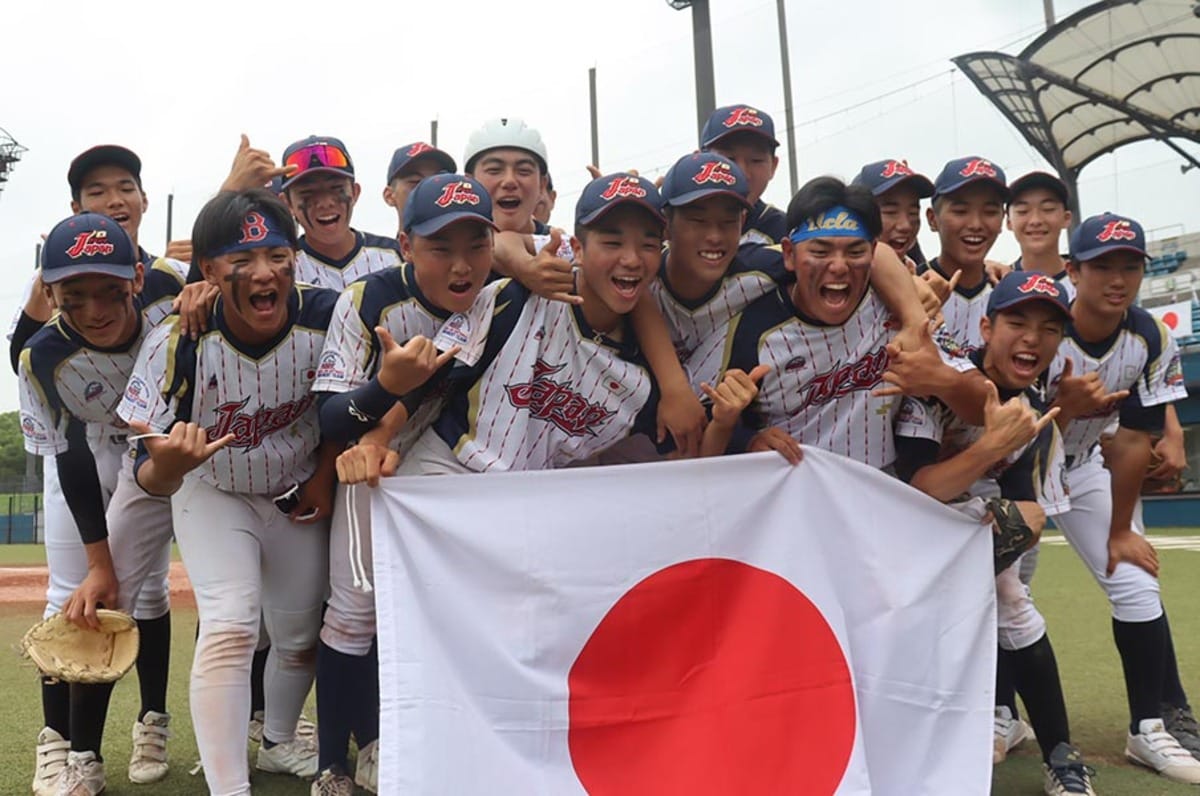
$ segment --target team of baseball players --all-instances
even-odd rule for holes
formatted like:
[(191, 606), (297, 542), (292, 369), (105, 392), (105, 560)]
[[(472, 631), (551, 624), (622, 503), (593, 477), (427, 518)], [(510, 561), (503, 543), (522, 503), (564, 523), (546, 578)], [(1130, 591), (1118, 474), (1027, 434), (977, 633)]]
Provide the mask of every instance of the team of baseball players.
[[(384, 476), (486, 473), (773, 450), (799, 464), (803, 442), (885, 470), (987, 522), (984, 499), (1003, 498), (1036, 535), (1052, 516), (1109, 598), (1130, 710), (1126, 757), (1175, 781), (1200, 783), (1200, 735), (1183, 690), (1137, 497), (1145, 475), (1183, 467), (1182, 434), (1170, 403), (1185, 396), (1178, 350), (1164, 327), (1134, 304), (1147, 256), (1140, 224), (1112, 213), (1087, 219), (1074, 230), (1065, 260), (1057, 247), (1070, 222), (1067, 187), (1039, 171), (1008, 184), (1002, 168), (980, 156), (952, 159), (932, 182), (895, 159), (866, 164), (850, 184), (829, 176), (810, 180), (781, 212), (760, 199), (778, 164), (772, 119), (749, 105), (714, 110), (696, 152), (680, 158), (657, 185), (632, 171), (594, 176), (576, 203), (573, 230), (550, 229), (544, 217), (555, 204), (545, 144), (520, 118), (491, 119), (470, 136), (461, 174), (451, 155), (419, 141), (395, 150), (382, 197), (399, 215), (396, 238), (369, 235), (350, 226), (360, 187), (348, 149), (338, 138), (311, 136), (289, 146), (278, 163), (243, 137), (228, 178), (197, 216), (191, 238), (157, 259), (136, 245), (146, 201), (138, 156), (119, 146), (93, 147), (71, 163), (72, 213), (47, 235), (41, 268), (11, 334), (27, 450), (46, 458), (47, 611), (89, 625), (98, 606), (122, 608), (139, 620), (141, 709), (134, 725), (130, 781), (156, 783), (168, 773), (166, 691), (170, 628), (166, 575), (173, 535), (194, 587), (200, 620), (190, 682), (191, 715), (207, 786), (214, 795), (251, 792), (245, 733), (259, 741), (256, 768), (311, 780), (311, 794), (382, 792), (378, 778), (379, 694), (368, 491)], [(1036, 547), (997, 573), (998, 655), (994, 761), (1037, 732), (1047, 794), (1093, 794), (1092, 771), (1073, 744), (1049, 631), (1032, 598)], [(45, 725), (38, 737), (33, 793), (96, 796), (106, 785), (101, 743), (112, 686), (42, 682)], [(1011, 269), (986, 259), (1006, 220), (1023, 253)], [(939, 235), (940, 253), (927, 262), (915, 244), (923, 217)], [(315, 680), (316, 735), (300, 711)]]

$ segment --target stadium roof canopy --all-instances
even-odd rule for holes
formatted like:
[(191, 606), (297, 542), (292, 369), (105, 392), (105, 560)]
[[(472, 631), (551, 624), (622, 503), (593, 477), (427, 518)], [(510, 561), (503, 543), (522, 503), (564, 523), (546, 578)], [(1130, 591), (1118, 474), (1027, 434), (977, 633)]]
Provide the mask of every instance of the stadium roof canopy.
[(1015, 57), (999, 52), (977, 52), (955, 57), (953, 61), (1070, 184), (1087, 164), (1125, 144), (1147, 139), (1160, 139), (1192, 164), (1200, 164), (1171, 138), (1200, 143), (1200, 2), (1196, 0), (1104, 0), (1082, 9), (1052, 26)]

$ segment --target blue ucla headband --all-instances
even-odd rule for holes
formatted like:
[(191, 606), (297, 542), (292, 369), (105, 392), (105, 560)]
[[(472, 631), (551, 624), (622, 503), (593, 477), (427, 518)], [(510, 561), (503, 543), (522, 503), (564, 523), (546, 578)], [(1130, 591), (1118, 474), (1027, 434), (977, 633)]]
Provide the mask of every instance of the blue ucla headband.
[(292, 247), (292, 242), (273, 218), (257, 211), (251, 211), (243, 218), (237, 240), (217, 249), (211, 256), (217, 257), (236, 252), (259, 248)]
[(870, 242), (872, 238), (863, 221), (855, 212), (843, 206), (837, 205), (814, 217), (806, 219), (788, 234), (791, 241), (797, 243), (816, 238), (858, 238)]

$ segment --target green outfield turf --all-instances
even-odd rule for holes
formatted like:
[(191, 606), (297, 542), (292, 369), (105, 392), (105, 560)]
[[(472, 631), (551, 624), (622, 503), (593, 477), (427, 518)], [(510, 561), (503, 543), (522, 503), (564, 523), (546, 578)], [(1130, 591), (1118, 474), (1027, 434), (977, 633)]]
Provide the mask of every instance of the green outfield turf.
[[(1110, 618), (1103, 596), (1070, 548), (1052, 543), (1044, 546), (1034, 588), (1035, 597), (1047, 620), (1063, 677), (1074, 740), (1098, 771), (1094, 783), (1100, 796), (1179, 796), (1199, 794), (1200, 789), (1170, 783), (1124, 762), (1123, 755), (1127, 710), (1118, 658), (1112, 642)], [(187, 775), (197, 757), (187, 709), (187, 673), (192, 657), (195, 611), (181, 610), (175, 614), (170, 710), (176, 717), (170, 749), (173, 770), (166, 781), (155, 786), (130, 786), (124, 772), (130, 748), (129, 731), (137, 706), (137, 678), (129, 676), (116, 689), (105, 742), (110, 771), (108, 794), (204, 794), (203, 778)], [(28, 793), (35, 736), (41, 726), (40, 702), (34, 672), (12, 652), (0, 658), (0, 692), (6, 695), (5, 723), (0, 728), (0, 794)], [(1161, 547), (1163, 595), (1168, 608), (1185, 687), (1200, 704), (1200, 620), (1195, 609), (1200, 603), (1200, 551)], [(1041, 793), (1040, 757), (1033, 742), (1028, 742), (995, 770), (993, 793), (999, 796), (1033, 796)], [(255, 794), (308, 794), (307, 785), (291, 778), (256, 773), (253, 781)], [(0, 614), (0, 635), (10, 648), (38, 615), (34, 611)], [(0, 550), (0, 563), (37, 563), (40, 548), (24, 545), (22, 550)], [(1175, 529), (1170, 536), (1200, 535), (1200, 529)]]

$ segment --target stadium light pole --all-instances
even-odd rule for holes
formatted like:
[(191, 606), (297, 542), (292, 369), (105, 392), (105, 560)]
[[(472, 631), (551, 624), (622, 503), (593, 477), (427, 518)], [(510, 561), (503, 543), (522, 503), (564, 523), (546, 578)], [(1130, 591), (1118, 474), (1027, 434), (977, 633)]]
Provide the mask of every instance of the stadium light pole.
[(712, 36), (709, 9), (709, 0), (667, 0), (667, 4), (672, 8), (678, 10), (691, 9), (692, 15), (697, 114), (698, 123), (697, 134), (701, 132), (708, 117), (715, 108), (714, 70), (712, 48)]
[(1053, 26), (1055, 22), (1055, 13), (1053, 4), (1053, 0), (1043, 0), (1044, 12), (1047, 29)]
[(789, 169), (789, 178), (791, 195), (795, 195), (798, 190), (798, 169), (795, 138), (795, 127), (792, 91), (790, 73), (790, 64), (785, 7), (785, 0), (777, 0), (777, 11), (779, 32), (783, 89)]

